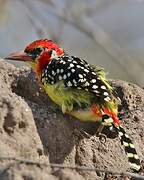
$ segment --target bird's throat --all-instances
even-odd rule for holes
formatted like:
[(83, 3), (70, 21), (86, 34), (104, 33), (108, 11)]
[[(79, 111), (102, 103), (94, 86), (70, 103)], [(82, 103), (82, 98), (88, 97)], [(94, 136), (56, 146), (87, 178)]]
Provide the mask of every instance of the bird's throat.
[(48, 58), (42, 57), (40, 57), (37, 61), (37, 63), (35, 65), (34, 70), (39, 79), (41, 79), (42, 72), (46, 67), (49, 63), (50, 62), (46, 59)]

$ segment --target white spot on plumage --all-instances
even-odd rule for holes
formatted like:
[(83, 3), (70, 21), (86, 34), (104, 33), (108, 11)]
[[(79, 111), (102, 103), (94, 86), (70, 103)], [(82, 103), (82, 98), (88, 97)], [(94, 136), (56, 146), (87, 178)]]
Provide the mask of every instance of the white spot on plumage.
[(69, 81), (68, 80), (67, 86), (70, 87), (72, 86), (72, 83)]
[(61, 60), (60, 59), (60, 63), (63, 63), (65, 61)]
[(71, 73), (67, 73), (67, 76), (70, 77)]
[(60, 63), (65, 64), (66, 64), (66, 62), (62, 60), (60, 60)]
[(104, 92), (104, 94), (103, 92), (104, 96), (108, 96), (109, 95), (108, 92)]
[(83, 75), (82, 74), (78, 74), (79, 78), (83, 78)]
[(98, 94), (101, 93), (97, 90), (92, 91)]
[(125, 147), (129, 146), (129, 143), (123, 141), (124, 146), (127, 146)]
[(62, 80), (62, 76), (57, 77), (60, 79), (58, 80)]
[(88, 73), (90, 71), (88, 69), (84, 69), (84, 71)]
[(61, 72), (59, 71), (61, 70), (57, 69), (57, 73)]
[(118, 135), (123, 136), (123, 133), (121, 132), (118, 133), (120, 134)]
[(62, 73), (65, 71), (62, 69), (59, 71)]
[(75, 69), (71, 69), (72, 72), (75, 72)]
[(81, 87), (77, 87), (77, 89), (81, 89)]
[(66, 74), (64, 74), (63, 79), (66, 79), (67, 78)]
[(80, 79), (79, 78), (79, 82), (85, 82), (87, 80), (84, 78)]
[(89, 82), (93, 83), (96, 83), (96, 79), (93, 79)]
[(84, 70), (84, 67), (80, 66), (80, 68)]
[(96, 75), (96, 73), (94, 72), (91, 73), (94, 75)]
[(99, 87), (97, 85), (93, 85), (92, 87), (93, 89), (97, 89)]
[(84, 64), (86, 64), (86, 61), (83, 59), (81, 59), (81, 62)]
[(46, 77), (52, 78), (53, 77), (49, 74), (46, 74)]
[(77, 61), (73, 61), (73, 63), (77, 64)]
[(83, 85), (88, 86), (91, 84), (89, 82), (84, 82), (86, 83)]
[(69, 66), (71, 67), (74, 67), (74, 64), (72, 63), (71, 62)]
[(55, 73), (52, 69), (52, 75), (55, 75)]
[(109, 101), (111, 100), (110, 97), (105, 97), (104, 100), (108, 102)]
[(81, 66), (79, 65), (75, 66), (78, 68), (81, 68)]
[(102, 85), (101, 88), (102, 89), (106, 89), (106, 86)]
[(76, 84), (77, 83), (75, 79), (73, 79), (73, 83)]

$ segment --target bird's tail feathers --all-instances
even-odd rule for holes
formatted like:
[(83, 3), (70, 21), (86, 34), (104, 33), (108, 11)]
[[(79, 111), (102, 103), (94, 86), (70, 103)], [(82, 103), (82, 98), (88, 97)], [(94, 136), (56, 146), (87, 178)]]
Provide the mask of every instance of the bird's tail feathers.
[(126, 133), (122, 126), (117, 126), (116, 128), (118, 132), (119, 137), (121, 140), (122, 145), (124, 145), (125, 151), (128, 158), (129, 163), (131, 168), (132, 169), (136, 171), (139, 171), (140, 169), (140, 161), (138, 156), (134, 145), (132, 141), (128, 135)]
[(107, 126), (115, 128), (118, 134), (121, 141), (121, 143), (124, 147), (126, 155), (127, 155), (128, 159), (131, 169), (133, 169), (135, 171), (139, 171), (140, 169), (140, 161), (138, 156), (134, 145), (132, 141), (128, 135), (126, 133), (122, 126), (119, 124), (118, 119), (119, 118), (113, 118), (117, 116), (114, 116), (110, 117), (109, 115), (103, 115), (102, 120), (102, 124), (105, 126)]

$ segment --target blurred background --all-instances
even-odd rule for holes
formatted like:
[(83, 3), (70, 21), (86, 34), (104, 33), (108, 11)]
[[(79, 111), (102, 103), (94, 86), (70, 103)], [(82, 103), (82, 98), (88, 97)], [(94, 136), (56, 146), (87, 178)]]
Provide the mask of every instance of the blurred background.
[(37, 39), (44, 38), (52, 39), (58, 43), (71, 54), (84, 58), (91, 64), (96, 64), (105, 68), (108, 73), (108, 78), (120, 79), (132, 82), (144, 87), (144, 0), (0, 0), (0, 57), (5, 57), (11, 52), (21, 50), (30, 42)]

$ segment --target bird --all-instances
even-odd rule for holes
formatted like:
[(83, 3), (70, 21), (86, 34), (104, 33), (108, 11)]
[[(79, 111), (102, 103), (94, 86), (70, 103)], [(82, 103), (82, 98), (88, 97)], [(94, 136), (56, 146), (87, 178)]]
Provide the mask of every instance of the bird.
[(120, 120), (118, 116), (118, 107), (120, 102), (118, 97), (115, 92), (114, 88), (112, 86), (106, 78), (106, 74), (103, 69), (95, 65), (91, 65), (85, 60), (76, 56), (70, 55), (62, 48), (57, 44), (51, 40), (45, 39), (40, 39), (34, 41), (27, 45), (24, 51), (16, 52), (11, 54), (7, 57), (5, 59), (20, 61), (23, 61), (29, 64), (35, 73), (38, 80), (48, 95), (61, 109), (64, 114), (66, 113), (82, 121), (86, 121), (99, 122), (100, 126), (98, 127), (97, 134), (100, 134), (104, 126), (106, 126), (115, 128), (117, 132), (122, 144), (124, 147), (131, 169), (138, 172), (141, 168), (140, 164), (140, 160), (137, 153), (134, 145), (130, 137), (126, 133), (124, 129), (121, 124)]

